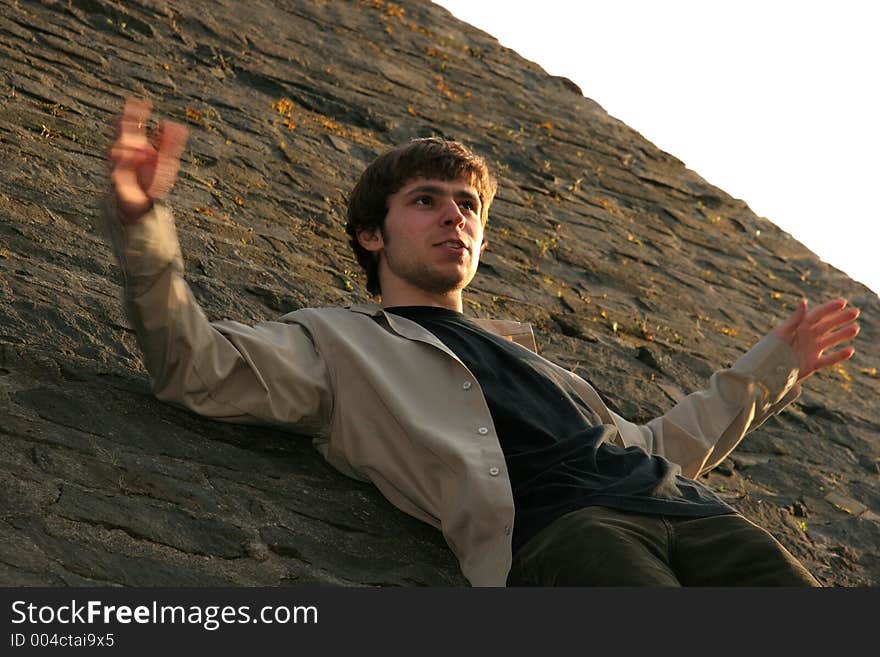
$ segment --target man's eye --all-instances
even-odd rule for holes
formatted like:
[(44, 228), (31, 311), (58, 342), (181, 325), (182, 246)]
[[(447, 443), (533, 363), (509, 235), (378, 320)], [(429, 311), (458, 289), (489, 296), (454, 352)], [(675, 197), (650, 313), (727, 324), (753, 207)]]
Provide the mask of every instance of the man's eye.
[(432, 202), (432, 198), (429, 196), (420, 196), (415, 199), (415, 203), (418, 205), (430, 205)]
[(461, 201), (459, 204), (460, 207), (465, 210), (475, 212), (476, 210), (475, 204), (471, 201)]

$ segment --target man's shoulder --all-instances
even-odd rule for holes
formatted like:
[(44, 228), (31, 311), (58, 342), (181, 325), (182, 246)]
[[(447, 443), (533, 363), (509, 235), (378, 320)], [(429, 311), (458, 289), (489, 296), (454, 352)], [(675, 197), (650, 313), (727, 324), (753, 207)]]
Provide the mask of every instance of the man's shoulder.
[(358, 305), (344, 306), (309, 307), (297, 309), (282, 316), (276, 321), (291, 324), (299, 324), (305, 326), (311, 326), (324, 324), (334, 326), (344, 326), (354, 324), (361, 324), (382, 313), (380, 306), (373, 304), (356, 304)]
[(290, 320), (295, 321), (300, 318), (306, 316), (325, 317), (354, 314), (365, 316), (373, 316), (381, 314), (381, 307), (376, 304), (354, 304), (347, 306), (332, 306), (310, 307), (301, 308), (286, 314), (279, 318), (281, 322)]

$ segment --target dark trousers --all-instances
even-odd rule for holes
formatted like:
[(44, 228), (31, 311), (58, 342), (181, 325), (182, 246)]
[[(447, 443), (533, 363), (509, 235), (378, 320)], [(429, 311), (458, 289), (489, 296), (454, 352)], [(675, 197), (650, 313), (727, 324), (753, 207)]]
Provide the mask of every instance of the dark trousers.
[(537, 534), (516, 553), (508, 579), (509, 586), (633, 586), (652, 587), (707, 586), (820, 586), (817, 580), (769, 533), (737, 513), (701, 518), (676, 517), (625, 512), (601, 507), (588, 507), (564, 515)]

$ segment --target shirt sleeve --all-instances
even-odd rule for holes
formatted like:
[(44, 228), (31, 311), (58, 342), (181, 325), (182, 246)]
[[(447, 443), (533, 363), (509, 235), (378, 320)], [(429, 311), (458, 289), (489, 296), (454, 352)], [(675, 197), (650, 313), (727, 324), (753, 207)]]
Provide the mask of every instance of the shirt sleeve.
[(692, 478), (715, 467), (735, 448), (747, 432), (759, 426), (769, 417), (780, 411), (798, 397), (801, 389), (797, 383), (798, 363), (796, 356), (787, 344), (773, 335), (767, 335), (731, 367), (713, 374), (706, 389), (687, 396), (665, 414), (643, 425), (634, 424), (611, 412), (624, 446), (639, 445), (650, 453), (656, 453), (681, 466), (684, 475)]
[(288, 426), (304, 433), (321, 434), (329, 424), (332, 404), (332, 395), (327, 368), (307, 329), (295, 321), (296, 313), (286, 316), (284, 322), (264, 322), (251, 326), (229, 321), (210, 323), (183, 277), (184, 267), (171, 210), (158, 203), (138, 222), (125, 225), (117, 219), (112, 199), (104, 209), (105, 226), (122, 271), (126, 312), (135, 331), (152, 383), (153, 392), (160, 399), (186, 408), (199, 414), (224, 421)]

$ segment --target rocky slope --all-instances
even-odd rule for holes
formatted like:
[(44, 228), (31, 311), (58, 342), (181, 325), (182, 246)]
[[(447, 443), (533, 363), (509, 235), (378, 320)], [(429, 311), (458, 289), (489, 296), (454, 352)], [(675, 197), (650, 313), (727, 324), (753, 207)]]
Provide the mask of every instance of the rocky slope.
[(465, 583), (439, 533), (393, 509), (372, 488), (344, 478), (322, 462), (305, 439), (268, 430), (228, 426), (198, 418), (155, 401), (119, 301), (118, 271), (98, 228), (99, 201), (107, 188), (106, 154), (114, 116), (128, 95), (150, 98), (160, 116), (188, 123), (192, 133), (174, 200), (190, 281), (210, 318), (258, 321), (307, 305), (336, 305), (367, 300), (362, 278), (342, 232), (345, 196), (362, 168), (380, 151), (413, 137), (437, 134), (465, 141), (488, 158), (501, 181), (483, 264), (467, 298), (467, 313), (532, 321), (543, 354), (589, 378), (616, 410), (636, 421), (650, 419), (732, 360), (806, 296), (815, 302), (841, 294), (863, 309), (859, 352), (850, 363), (810, 379), (799, 402), (749, 436), (707, 482), (745, 514), (768, 528), (828, 586), (880, 585), (880, 430), (877, 296), (821, 261), (798, 242), (606, 113), (569, 81), (554, 77), (438, 7), (424, 1), (217, 1), (1, 0), (0, 16), (0, 585), (274, 585), (321, 582), (349, 585), (459, 585)]

